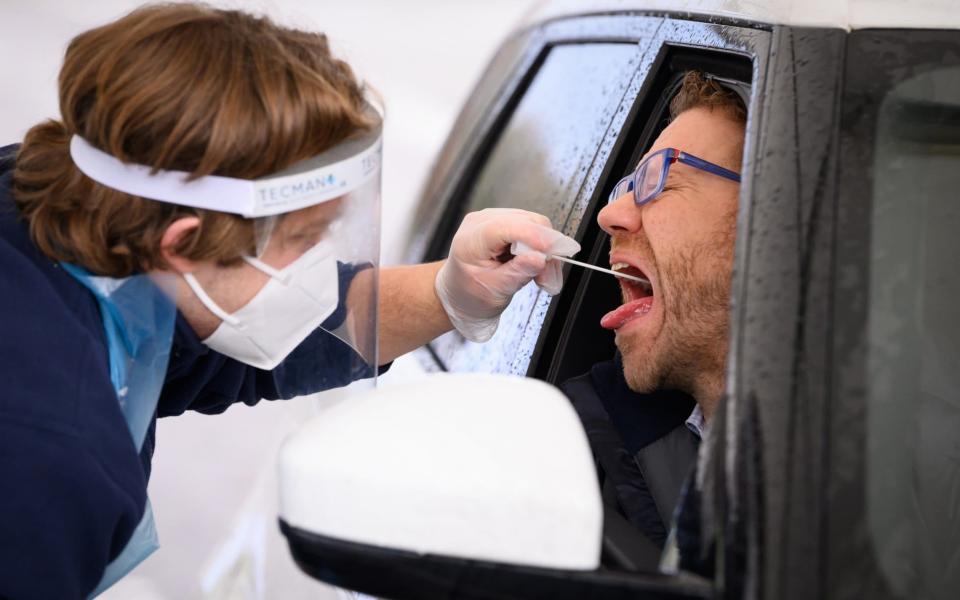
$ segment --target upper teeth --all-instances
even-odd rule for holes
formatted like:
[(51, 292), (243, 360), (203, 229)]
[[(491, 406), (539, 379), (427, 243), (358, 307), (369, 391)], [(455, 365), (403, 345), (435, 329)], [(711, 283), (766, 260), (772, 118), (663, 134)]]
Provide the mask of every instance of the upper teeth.
[(611, 266), (611, 270), (618, 271), (629, 268), (631, 266), (627, 263), (623, 262), (616, 262), (618, 263), (613, 263)]

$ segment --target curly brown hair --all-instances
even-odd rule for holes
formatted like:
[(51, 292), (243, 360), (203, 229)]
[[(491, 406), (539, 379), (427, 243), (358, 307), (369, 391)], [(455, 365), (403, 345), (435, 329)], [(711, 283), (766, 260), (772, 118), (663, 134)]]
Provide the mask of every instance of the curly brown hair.
[(715, 79), (705, 76), (701, 71), (695, 70), (685, 72), (680, 89), (670, 103), (670, 120), (674, 119), (682, 112), (695, 108), (718, 109), (724, 111), (734, 120), (742, 124), (746, 124), (747, 114), (747, 108), (739, 95), (732, 91), (722, 86)]
[(90, 180), (72, 163), (68, 148), (73, 134), (121, 160), (160, 169), (187, 171), (193, 178), (209, 174), (252, 179), (275, 172), (325, 150), (372, 125), (364, 110), (363, 89), (346, 63), (332, 57), (325, 35), (282, 28), (263, 17), (196, 4), (164, 4), (145, 6), (113, 22), (80, 34), (70, 42), (59, 77), (60, 121), (50, 120), (32, 127), (17, 153), (12, 195), (37, 247), (51, 258), (78, 264), (96, 274), (118, 277), (165, 267), (159, 243), (167, 227), (180, 217), (199, 216), (200, 226), (181, 239), (174, 252), (191, 260), (231, 264), (254, 247), (253, 221), (238, 216), (144, 199), (114, 190)]

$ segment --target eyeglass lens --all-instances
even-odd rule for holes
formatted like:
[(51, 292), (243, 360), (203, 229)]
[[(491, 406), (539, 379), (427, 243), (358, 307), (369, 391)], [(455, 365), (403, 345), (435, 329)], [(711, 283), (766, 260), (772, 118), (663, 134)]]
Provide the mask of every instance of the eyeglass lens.
[(637, 188), (635, 192), (635, 197), (637, 204), (642, 204), (647, 202), (658, 193), (663, 176), (663, 172), (665, 164), (665, 152), (659, 152), (649, 157), (641, 166), (637, 174)]

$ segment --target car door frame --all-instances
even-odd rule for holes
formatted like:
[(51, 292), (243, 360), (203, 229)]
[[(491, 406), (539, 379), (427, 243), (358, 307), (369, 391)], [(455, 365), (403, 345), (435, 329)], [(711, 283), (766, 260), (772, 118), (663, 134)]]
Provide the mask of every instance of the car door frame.
[(714, 462), (709, 468), (704, 510), (717, 516), (707, 520), (716, 530), (718, 577), (725, 597), (809, 598), (823, 597), (824, 575), (823, 529), (826, 516), (825, 496), (832, 327), (831, 301), (834, 270), (840, 111), (846, 30), (779, 26), (773, 29), (767, 78), (762, 90), (761, 119), (748, 185), (741, 198), (747, 198), (747, 210), (740, 213), (734, 283), (731, 342), (726, 395), (710, 445)]

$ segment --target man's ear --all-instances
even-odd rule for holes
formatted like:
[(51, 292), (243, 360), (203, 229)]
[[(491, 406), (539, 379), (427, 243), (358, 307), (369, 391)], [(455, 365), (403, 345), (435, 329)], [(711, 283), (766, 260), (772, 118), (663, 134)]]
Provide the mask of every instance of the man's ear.
[(192, 216), (178, 219), (169, 225), (161, 238), (160, 247), (161, 256), (169, 268), (181, 274), (193, 272), (197, 266), (197, 262), (181, 256), (174, 250), (183, 238), (199, 227), (200, 221), (199, 217)]

